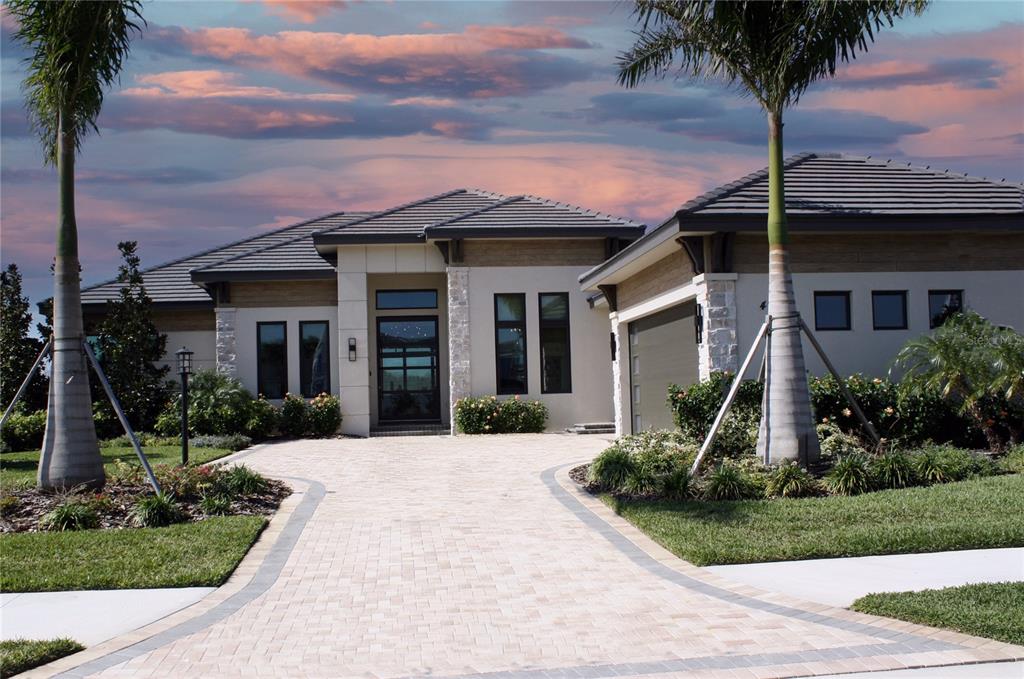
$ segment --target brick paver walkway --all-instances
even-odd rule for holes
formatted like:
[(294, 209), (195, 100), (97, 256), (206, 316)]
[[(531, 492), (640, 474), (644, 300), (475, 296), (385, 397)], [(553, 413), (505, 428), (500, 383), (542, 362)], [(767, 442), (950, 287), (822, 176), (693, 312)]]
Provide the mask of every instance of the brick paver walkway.
[[(770, 677), (1004, 659), (1024, 650), (799, 602), (735, 585), (660, 553), (611, 517), (601, 518), (555, 479), (554, 468), (594, 456), (607, 442), (590, 436), (525, 436), (305, 441), (262, 447), (245, 462), (274, 476), (302, 477), (322, 484), (321, 494), (302, 501), (311, 513), (278, 572), (267, 574), (265, 591), (235, 610), (227, 610), (146, 651), (128, 649), (126, 660), (103, 669), (100, 676), (165, 677), (275, 676), (349, 677), (464, 676), (473, 675), (547, 677), (663, 676)], [(72, 675), (83, 675), (99, 666), (85, 666)]]

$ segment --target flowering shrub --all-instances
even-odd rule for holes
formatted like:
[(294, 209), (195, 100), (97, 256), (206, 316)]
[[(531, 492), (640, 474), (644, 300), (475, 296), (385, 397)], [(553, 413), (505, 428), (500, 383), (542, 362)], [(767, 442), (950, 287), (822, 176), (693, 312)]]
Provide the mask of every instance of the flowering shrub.
[(455, 407), (455, 421), (460, 432), (468, 434), (526, 433), (543, 432), (548, 416), (547, 406), (538, 401), (524, 401), (518, 396), (500, 401), (494, 396), (476, 398), (469, 397), (458, 400)]
[(245, 434), (253, 440), (262, 440), (268, 438), (278, 426), (278, 410), (261, 395), (250, 403), (249, 414), (245, 427)]
[(9, 417), (2, 430), (2, 441), (6, 450), (14, 451), (37, 450), (41, 447), (46, 427), (46, 410), (41, 410), (26, 414), (15, 411)]
[(286, 393), (280, 410), (279, 425), (281, 433), (287, 436), (300, 437), (306, 433), (308, 427), (309, 411), (309, 405), (302, 396)]
[(326, 393), (322, 393), (310, 401), (308, 415), (308, 428), (311, 435), (318, 437), (329, 437), (337, 433), (342, 421), (342, 415), (340, 409), (340, 401), (338, 397)]

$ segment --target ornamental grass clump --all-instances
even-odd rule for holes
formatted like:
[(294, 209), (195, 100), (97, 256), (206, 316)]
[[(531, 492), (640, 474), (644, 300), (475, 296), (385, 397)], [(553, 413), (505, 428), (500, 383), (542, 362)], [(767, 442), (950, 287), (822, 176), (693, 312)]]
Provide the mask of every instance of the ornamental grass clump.
[(99, 515), (88, 503), (80, 500), (69, 499), (40, 518), (39, 527), (46, 531), (74, 531), (98, 528), (100, 524)]
[(832, 493), (839, 495), (845, 495), (850, 496), (868, 492), (873, 489), (873, 481), (867, 456), (860, 453), (854, 453), (840, 458), (831, 469), (825, 480), (827, 486)]
[(787, 460), (771, 471), (767, 477), (765, 493), (769, 497), (785, 497), (790, 498), (814, 496), (820, 494), (820, 488), (816, 479), (804, 469), (795, 463)]
[(244, 495), (253, 495), (263, 492), (267, 487), (267, 481), (263, 476), (244, 465), (237, 465), (224, 472), (218, 482), (233, 496)]
[(755, 498), (759, 495), (758, 488), (748, 473), (729, 460), (725, 460), (709, 473), (704, 480), (702, 496), (707, 500), (724, 501), (732, 501)]
[(216, 516), (227, 515), (231, 513), (231, 499), (224, 495), (213, 494), (204, 496), (199, 503), (200, 510), (207, 516)]
[(875, 485), (879, 488), (893, 489), (909, 487), (916, 484), (916, 477), (913, 463), (909, 456), (900, 451), (890, 450), (872, 458), (869, 464), (869, 470), (875, 481)]
[(185, 517), (180, 507), (172, 495), (161, 493), (146, 496), (139, 500), (132, 509), (132, 523), (137, 527), (163, 527), (183, 521)]
[(636, 466), (628, 451), (624, 450), (619, 445), (613, 445), (600, 453), (591, 464), (588, 473), (588, 480), (603, 490), (612, 491), (620, 489), (634, 471)]

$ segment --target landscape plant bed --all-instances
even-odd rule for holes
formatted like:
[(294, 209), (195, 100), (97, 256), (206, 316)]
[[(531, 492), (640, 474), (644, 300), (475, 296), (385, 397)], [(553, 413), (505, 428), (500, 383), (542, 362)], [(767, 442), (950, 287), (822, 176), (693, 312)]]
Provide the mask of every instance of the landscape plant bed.
[(1004, 582), (974, 584), (940, 589), (905, 592), (869, 594), (855, 601), (852, 606), (853, 610), (956, 631), (1024, 646), (1024, 582)]
[(0, 571), (0, 592), (33, 592), (101, 589), (119, 589), (218, 586), (225, 582), (268, 523), (264, 516), (224, 516), (210, 518), (194, 523), (182, 523), (160, 528), (148, 528), (54, 532), (34, 532), (0, 535), (0, 551), (3, 555), (3, 567)]
[[(852, 496), (836, 496), (789, 499), (722, 501), (700, 500), (651, 500), (601, 494), (601, 498), (621, 515), (670, 551), (697, 566), (822, 558), (915, 553), (953, 550), (1024, 546), (1024, 477), (1018, 473), (922, 487), (881, 491)], [(574, 477), (581, 478), (578, 467)]]
[(15, 639), (0, 641), (0, 677), (10, 677), (28, 670), (51, 662), (84, 649), (82, 645), (70, 639), (63, 638), (48, 640), (37, 640)]
[[(102, 491), (92, 492), (83, 489), (69, 492), (54, 492), (31, 488), (14, 489), (4, 494), (0, 524), (0, 533), (31, 532), (41, 530), (40, 520), (50, 512), (69, 502), (80, 502), (91, 508), (98, 517), (98, 529), (109, 529), (137, 527), (133, 510), (140, 500), (153, 494), (153, 488), (143, 482), (108, 482)], [(264, 516), (273, 514), (283, 499), (292, 492), (284, 482), (266, 478), (264, 487), (256, 492), (235, 495), (228, 500), (229, 505), (219, 508), (219, 514)], [(172, 496), (181, 511), (180, 522), (198, 522), (213, 515), (203, 510), (201, 494), (186, 494), (181, 496)], [(160, 469), (160, 476), (167, 477), (172, 471)]]

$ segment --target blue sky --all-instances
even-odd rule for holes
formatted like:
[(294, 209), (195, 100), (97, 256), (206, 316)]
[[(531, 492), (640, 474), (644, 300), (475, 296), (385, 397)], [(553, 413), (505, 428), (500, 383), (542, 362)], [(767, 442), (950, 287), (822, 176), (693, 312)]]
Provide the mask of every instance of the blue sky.
[[(278, 2), (149, 2), (143, 7), (149, 26), (135, 45), (120, 85), (109, 97), (99, 122), (102, 134), (86, 139), (79, 165), (79, 220), (84, 281), (106, 280), (115, 272), (118, 240), (138, 239), (144, 264), (150, 265), (315, 215), (340, 210), (381, 208), (462, 185), (506, 193), (531, 193), (653, 223), (666, 218), (675, 206), (708, 189), (764, 166), (764, 119), (751, 102), (714, 84), (669, 78), (626, 91), (615, 84), (615, 56), (633, 40), (628, 2)], [(815, 150), (873, 155), (1011, 181), (1024, 180), (1024, 4), (1015, 2), (937, 2), (924, 14), (882, 32), (868, 54), (842, 70), (835, 80), (819, 84), (787, 116), (787, 153)], [(10, 39), (13, 21), (4, 15), (0, 62), (2, 111), (1, 260), (21, 265), (33, 301), (49, 295), (57, 189), (52, 169), (42, 167), (38, 143), (27, 134), (19, 89), (22, 52)]]

